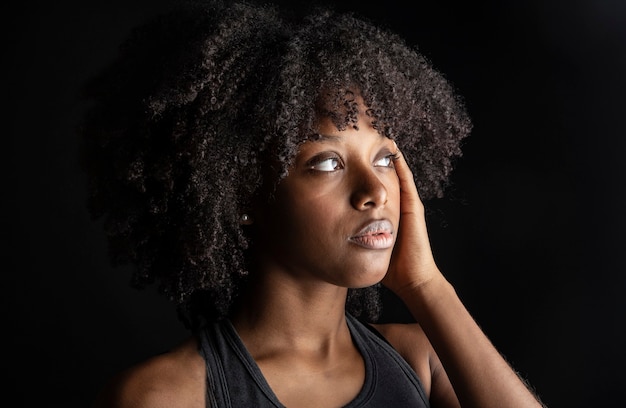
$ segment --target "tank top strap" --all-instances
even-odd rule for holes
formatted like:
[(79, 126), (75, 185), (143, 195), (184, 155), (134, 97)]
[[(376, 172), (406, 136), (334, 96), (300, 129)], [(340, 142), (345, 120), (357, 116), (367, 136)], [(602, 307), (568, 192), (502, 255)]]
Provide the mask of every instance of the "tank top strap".
[(260, 408), (284, 408), (271, 389), (262, 374), (258, 366), (248, 351), (229, 320), (225, 319), (206, 326), (200, 333), (200, 350), (206, 362), (207, 382), (207, 407), (231, 408), (248, 407), (252, 406)]
[[(254, 406), (256, 408), (284, 408), (270, 387), (258, 366), (246, 348), (230, 321), (224, 320), (209, 324), (199, 332), (200, 342), (200, 352), (206, 362), (207, 388), (206, 407), (233, 408)], [(363, 358), (365, 369), (365, 380), (360, 392), (345, 408), (386, 408), (392, 406), (397, 407), (428, 408), (429, 404), (419, 379), (410, 366), (374, 328), (347, 314), (347, 323), (354, 343)]]
[[(367, 406), (377, 407), (400, 406), (426, 408), (430, 407), (429, 401), (419, 378), (413, 369), (382, 335), (372, 326), (357, 319), (350, 314), (346, 314), (348, 324), (355, 344), (362, 354), (366, 363), (366, 380), (369, 375), (373, 384), (371, 394), (367, 402)], [(367, 360), (371, 360), (371, 370), (368, 370)], [(348, 407), (353, 408), (352, 403)]]

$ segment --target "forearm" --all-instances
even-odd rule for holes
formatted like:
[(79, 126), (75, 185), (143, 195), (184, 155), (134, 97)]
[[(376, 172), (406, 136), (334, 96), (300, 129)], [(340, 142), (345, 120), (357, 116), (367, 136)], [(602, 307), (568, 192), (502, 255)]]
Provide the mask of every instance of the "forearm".
[(542, 405), (492, 344), (463, 305), (452, 286), (440, 275), (417, 286), (404, 289), (399, 295), (424, 330), (444, 367), (463, 407), (541, 407)]

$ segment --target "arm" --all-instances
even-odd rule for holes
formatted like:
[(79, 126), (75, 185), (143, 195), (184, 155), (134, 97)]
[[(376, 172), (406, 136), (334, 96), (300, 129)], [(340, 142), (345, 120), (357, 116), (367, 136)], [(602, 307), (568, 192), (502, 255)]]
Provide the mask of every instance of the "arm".
[(400, 153), (395, 164), (400, 183), (401, 195), (401, 218), (399, 232), (390, 267), (383, 283), (401, 298), (423, 329), (442, 363), (462, 407), (541, 407), (542, 405), (488, 339), (461, 302), (454, 289), (440, 272), (433, 258), (427, 233), (423, 205), (418, 195), (412, 173)]
[(202, 407), (206, 406), (205, 398), (206, 394), (206, 372), (204, 360), (199, 353), (196, 339), (192, 337), (172, 350), (152, 357), (124, 370), (112, 378), (98, 394), (91, 408), (143, 408), (176, 407), (180, 408)]

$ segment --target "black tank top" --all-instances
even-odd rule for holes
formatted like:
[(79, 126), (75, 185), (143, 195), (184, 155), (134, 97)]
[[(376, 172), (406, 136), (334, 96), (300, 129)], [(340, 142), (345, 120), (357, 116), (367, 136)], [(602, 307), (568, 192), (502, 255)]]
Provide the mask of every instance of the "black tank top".
[[(207, 407), (220, 408), (247, 408), (284, 407), (273, 392), (229, 320), (224, 320), (207, 326), (200, 334), (201, 342), (201, 352), (206, 362), (207, 370)], [(365, 380), (361, 391), (346, 407), (352, 408), (361, 407), (376, 407), (393, 408), (411, 407), (422, 408), (430, 406), (417, 375), (408, 364), (383, 338), (374, 328), (363, 324), (350, 315), (346, 315), (348, 325), (353, 341), (364, 359), (365, 367)]]

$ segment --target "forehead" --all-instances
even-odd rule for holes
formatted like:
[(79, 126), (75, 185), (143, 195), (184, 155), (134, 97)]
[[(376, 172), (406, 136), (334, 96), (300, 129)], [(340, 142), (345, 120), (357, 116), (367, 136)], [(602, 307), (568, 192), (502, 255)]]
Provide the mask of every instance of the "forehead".
[(360, 92), (350, 87), (346, 88), (342, 87), (331, 88), (323, 86), (316, 99), (314, 104), (315, 108), (315, 115), (316, 122), (323, 122), (327, 119), (331, 119), (340, 129), (357, 122), (359, 116), (371, 114)]
[(308, 138), (300, 144), (297, 155), (307, 154), (313, 151), (318, 151), (323, 145), (336, 147), (341, 146), (360, 149), (362, 148), (368, 150), (380, 145), (389, 139), (383, 135), (373, 126), (371, 118), (364, 115), (360, 115), (357, 122), (341, 130), (329, 117), (319, 121), (316, 131)]
[(377, 132), (374, 125), (374, 119), (362, 112), (360, 112), (355, 118), (337, 123), (337, 118), (330, 116), (318, 116), (315, 122), (315, 134), (308, 139), (312, 140), (335, 140), (344, 135), (359, 132)]
[(377, 120), (372, 111), (365, 103), (360, 93), (349, 89), (337, 89), (331, 92), (327, 91), (321, 92), (315, 104), (315, 113), (313, 122), (313, 137), (308, 139), (316, 139), (315, 134), (335, 134), (342, 131), (351, 129), (358, 130), (363, 129), (367, 130), (372, 129), (376, 129), (376, 124)]

